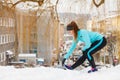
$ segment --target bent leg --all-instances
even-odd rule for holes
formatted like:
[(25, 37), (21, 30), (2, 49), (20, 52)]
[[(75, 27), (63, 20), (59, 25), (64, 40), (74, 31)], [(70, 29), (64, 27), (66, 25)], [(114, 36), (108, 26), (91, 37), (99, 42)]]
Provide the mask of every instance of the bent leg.
[(86, 55), (84, 54), (71, 66), (73, 69), (74, 69), (83, 63), (86, 59)]
[(101, 49), (106, 45), (106, 39), (103, 37), (104, 38), (93, 43), (89, 49), (88, 50), (87, 54), (87, 58), (90, 63), (93, 69), (94, 68), (96, 67), (93, 56), (92, 55)]

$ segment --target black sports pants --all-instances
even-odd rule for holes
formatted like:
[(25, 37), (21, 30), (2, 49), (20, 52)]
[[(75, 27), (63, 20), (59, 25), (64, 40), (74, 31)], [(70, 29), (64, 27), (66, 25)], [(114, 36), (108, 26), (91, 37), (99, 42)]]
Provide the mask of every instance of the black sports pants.
[(83, 63), (86, 59), (88, 60), (92, 67), (93, 68), (95, 68), (96, 67), (93, 56), (92, 55), (101, 49), (105, 46), (107, 42), (104, 36), (101, 40), (98, 40), (91, 44), (93, 45), (89, 46), (91, 47), (87, 49), (88, 50), (83, 51), (83, 55), (71, 66), (73, 69), (77, 67)]

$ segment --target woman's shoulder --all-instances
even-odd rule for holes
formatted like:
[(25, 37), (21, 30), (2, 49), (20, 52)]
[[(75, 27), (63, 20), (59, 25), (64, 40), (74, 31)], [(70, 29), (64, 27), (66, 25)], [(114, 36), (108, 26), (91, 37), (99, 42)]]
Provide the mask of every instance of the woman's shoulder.
[(87, 30), (83, 29), (81, 29), (78, 31), (78, 35), (82, 35), (86, 34)]

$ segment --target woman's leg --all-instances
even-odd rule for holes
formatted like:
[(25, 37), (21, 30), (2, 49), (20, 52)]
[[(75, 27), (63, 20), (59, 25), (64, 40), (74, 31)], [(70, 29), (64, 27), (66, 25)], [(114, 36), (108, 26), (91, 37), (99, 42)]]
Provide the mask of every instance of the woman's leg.
[(87, 54), (87, 58), (93, 69), (94, 68), (96, 67), (93, 56), (91, 55), (93, 54), (100, 50), (101, 49), (106, 45), (106, 39), (103, 37), (104, 38), (93, 43), (89, 49), (88, 48)]
[(83, 54), (71, 67), (73, 69), (74, 69), (83, 63), (86, 59), (86, 54)]

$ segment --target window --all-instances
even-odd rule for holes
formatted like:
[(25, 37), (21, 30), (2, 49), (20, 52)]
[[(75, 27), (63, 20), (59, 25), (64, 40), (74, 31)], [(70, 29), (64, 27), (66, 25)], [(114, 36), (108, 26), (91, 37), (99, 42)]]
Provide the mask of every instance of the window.
[(1, 53), (0, 54), (0, 62), (2, 62), (6, 60), (6, 54), (7, 53), (3, 52)]
[(13, 34), (11, 34), (11, 42), (13, 42)]
[(12, 34), (10, 34), (10, 42), (12, 42)]
[(6, 59), (6, 52), (4, 52), (3, 57), (4, 57), (3, 60), (4, 62)]
[(2, 40), (2, 44), (4, 44), (4, 35), (1, 35)]
[(5, 52), (1, 53), (0, 52), (1, 56), (1, 62), (5, 61), (6, 58), (5, 55), (6, 57)]
[(10, 34), (8, 34), (8, 42), (10, 42)]
[(7, 43), (7, 33), (5, 36), (5, 43)]
[(3, 43), (7, 43), (5, 41), (5, 37), (6, 37), (4, 33), (3, 37), (4, 35), (4, 37), (3, 41), (4, 39)]
[(2, 39), (0, 34), (0, 44), (2, 44)]
[(8, 34), (6, 34), (6, 43), (8, 43)]
[(2, 61), (1, 56), (2, 53), (0, 53), (0, 63)]
[(1, 61), (2, 63), (3, 59), (3, 53), (0, 53)]

